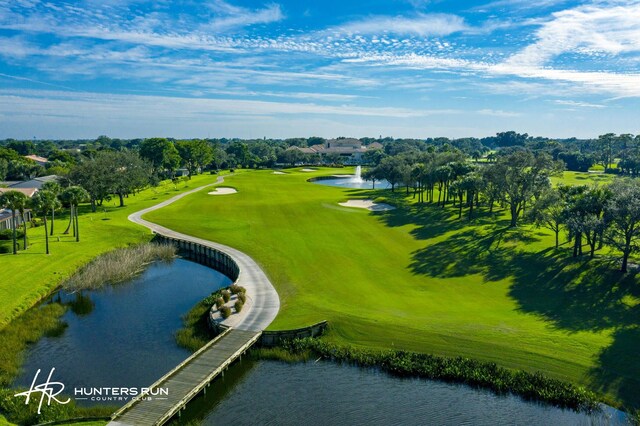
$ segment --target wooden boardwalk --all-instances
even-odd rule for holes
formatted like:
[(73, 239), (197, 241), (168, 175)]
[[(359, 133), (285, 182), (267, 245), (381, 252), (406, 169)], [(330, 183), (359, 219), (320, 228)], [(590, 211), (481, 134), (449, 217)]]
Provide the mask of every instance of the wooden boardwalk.
[(153, 389), (168, 388), (168, 395), (163, 395), (150, 399), (131, 401), (113, 414), (112, 421), (106, 426), (141, 425), (161, 425), (167, 422), (183, 408), (193, 398), (208, 386), (210, 382), (260, 339), (261, 332), (232, 329), (228, 329), (149, 387)]

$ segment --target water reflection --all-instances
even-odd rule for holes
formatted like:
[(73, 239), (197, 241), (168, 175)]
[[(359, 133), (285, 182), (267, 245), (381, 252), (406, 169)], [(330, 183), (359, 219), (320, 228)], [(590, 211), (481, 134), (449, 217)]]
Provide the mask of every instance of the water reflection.
[(515, 424), (564, 425), (626, 425), (623, 413), (609, 408), (602, 413), (589, 415), (526, 401), (514, 396), (498, 396), (490, 392), (469, 387), (417, 379), (401, 379), (373, 370), (324, 362), (301, 364), (288, 364), (269, 361), (244, 361), (233, 366), (222, 379), (210, 387), (206, 394), (193, 401), (174, 424), (226, 424), (323, 425), (343, 424), (458, 425), (511, 425)]
[[(143, 387), (151, 384), (190, 355), (189, 351), (177, 347), (173, 335), (182, 325), (181, 317), (198, 302), (215, 290), (230, 284), (230, 280), (218, 272), (198, 264), (179, 259), (170, 264), (160, 263), (153, 264), (139, 277), (128, 283), (103, 288), (98, 290), (73, 293), (58, 292), (49, 303), (61, 303), (69, 306), (59, 329), (32, 345), (27, 352), (22, 374), (14, 382), (15, 386), (29, 386), (37, 369), (48, 371), (55, 367), (56, 379), (63, 382), (68, 390), (77, 387)], [(92, 401), (80, 402), (90, 406)]]

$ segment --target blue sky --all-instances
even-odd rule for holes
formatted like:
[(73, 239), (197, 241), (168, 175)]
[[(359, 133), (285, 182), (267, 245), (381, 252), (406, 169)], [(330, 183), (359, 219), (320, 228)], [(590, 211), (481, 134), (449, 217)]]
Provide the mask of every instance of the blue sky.
[(336, 136), (450, 137), (485, 136), (509, 129), (549, 137), (593, 137), (607, 132), (640, 134), (640, 0), (593, 0), (589, 1), (529, 0), (450, 1), (438, 0), (303, 1), (193, 0), (78, 0), (74, 1), (0, 0), (0, 138), (94, 138), (101, 134), (124, 138), (160, 136), (183, 137), (275, 137)]

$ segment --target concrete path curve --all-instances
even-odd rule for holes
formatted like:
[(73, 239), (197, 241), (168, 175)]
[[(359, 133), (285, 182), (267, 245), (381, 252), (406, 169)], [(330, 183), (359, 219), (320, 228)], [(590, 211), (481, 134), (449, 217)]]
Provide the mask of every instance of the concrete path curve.
[(128, 219), (133, 222), (144, 226), (157, 233), (167, 236), (193, 242), (217, 249), (226, 253), (238, 264), (240, 271), (237, 283), (247, 289), (247, 296), (251, 299), (251, 303), (237, 315), (232, 315), (229, 319), (233, 319), (229, 325), (241, 330), (262, 331), (275, 319), (280, 307), (280, 300), (274, 287), (264, 272), (254, 260), (243, 252), (228, 246), (174, 231), (143, 219), (142, 216), (147, 213), (167, 206), (187, 196), (224, 181), (224, 177), (218, 177), (216, 183), (202, 186), (175, 196), (156, 205), (131, 214)]

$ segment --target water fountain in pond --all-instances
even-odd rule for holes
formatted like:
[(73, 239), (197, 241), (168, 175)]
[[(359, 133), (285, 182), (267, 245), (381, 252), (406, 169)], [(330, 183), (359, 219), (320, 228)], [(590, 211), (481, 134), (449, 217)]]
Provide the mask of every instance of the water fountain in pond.
[(362, 183), (364, 182), (361, 176), (361, 166), (358, 165), (356, 168), (355, 175), (354, 177), (350, 179), (350, 182), (355, 183)]

